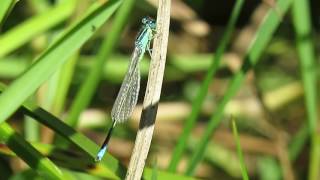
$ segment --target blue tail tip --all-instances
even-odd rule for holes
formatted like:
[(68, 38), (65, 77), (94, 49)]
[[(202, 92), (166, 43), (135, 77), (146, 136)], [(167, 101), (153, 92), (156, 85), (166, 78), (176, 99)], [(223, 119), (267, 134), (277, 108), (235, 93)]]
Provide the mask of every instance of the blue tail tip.
[(101, 148), (97, 154), (95, 161), (97, 162), (101, 161), (101, 160), (103, 157), (107, 149), (107, 146), (106, 146), (102, 148)]

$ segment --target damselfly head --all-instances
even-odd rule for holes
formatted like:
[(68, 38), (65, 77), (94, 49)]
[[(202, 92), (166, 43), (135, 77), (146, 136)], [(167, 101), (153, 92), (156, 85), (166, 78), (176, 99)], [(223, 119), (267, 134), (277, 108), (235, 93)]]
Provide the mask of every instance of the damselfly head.
[(146, 26), (147, 26), (153, 30), (157, 29), (156, 28), (156, 24), (155, 20), (149, 17), (145, 17), (142, 19), (142, 23)]

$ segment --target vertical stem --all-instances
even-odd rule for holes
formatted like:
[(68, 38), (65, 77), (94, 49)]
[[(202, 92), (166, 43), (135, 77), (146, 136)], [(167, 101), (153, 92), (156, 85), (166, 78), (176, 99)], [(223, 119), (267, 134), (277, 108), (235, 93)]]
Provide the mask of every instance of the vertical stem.
[(157, 33), (155, 37), (152, 56), (152, 60), (150, 66), (149, 76), (144, 100), (143, 105), (143, 109), (140, 121), (139, 127), (132, 156), (131, 157), (126, 177), (127, 180), (140, 180), (141, 178), (149, 150), (152, 138), (156, 116), (158, 104), (160, 97), (164, 73), (166, 57), (168, 40), (170, 19), (170, 12), (171, 0), (159, 0), (158, 10), (157, 17)]
[(295, 0), (293, 4), (292, 15), (293, 19), (293, 23), (296, 33), (296, 37), (297, 49), (299, 57), (302, 76), (302, 80), (305, 93), (305, 103), (307, 112), (309, 133), (311, 140), (311, 145), (309, 161), (309, 180), (315, 180), (320, 178), (319, 168), (320, 168), (320, 140), (319, 127), (319, 123), (317, 119), (317, 83), (316, 64), (316, 60), (314, 50), (314, 46), (312, 40), (312, 30), (310, 12), (310, 6), (309, 1), (299, 0)]

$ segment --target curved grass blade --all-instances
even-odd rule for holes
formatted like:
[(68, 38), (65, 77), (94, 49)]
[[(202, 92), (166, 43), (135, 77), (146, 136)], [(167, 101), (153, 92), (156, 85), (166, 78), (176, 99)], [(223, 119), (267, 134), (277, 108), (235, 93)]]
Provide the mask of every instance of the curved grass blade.
[[(92, 163), (94, 163), (95, 156), (97, 151), (99, 150), (99, 146), (95, 143), (82, 134), (78, 132), (50, 113), (27, 100), (22, 106), (22, 110), (28, 115), (29, 115), (39, 122), (53, 130), (60, 135), (66, 139), (71, 143), (83, 151), (89, 156)], [(95, 165), (91, 164), (96, 168), (90, 170), (98, 175), (103, 173), (102, 177), (106, 177), (108, 174), (108, 178), (115, 179), (124, 179), (126, 171), (125, 167), (121, 165), (119, 161), (109, 154), (107, 152), (106, 158), (102, 159), (101, 163)], [(158, 179), (174, 178), (190, 180), (194, 178), (190, 177), (187, 177), (158, 170)], [(144, 179), (151, 179), (152, 175), (152, 169), (148, 168), (145, 168), (143, 176)], [(4, 90), (6, 86), (0, 83), (0, 92)]]
[(4, 56), (16, 49), (20, 47), (31, 39), (56, 25), (60, 23), (70, 16), (74, 9), (76, 1), (74, 0), (68, 0), (61, 3), (55, 7), (41, 14), (34, 16), (10, 30), (0, 36), (0, 57)]
[(0, 124), (0, 140), (6, 143), (7, 146), (11, 149), (22, 159), (32, 168), (38, 172), (41, 176), (51, 179), (64, 179), (62, 173), (58, 167), (47, 158), (42, 156), (37, 150), (26, 141), (10, 127), (10, 125), (4, 122), (5, 123)]
[(231, 17), (227, 25), (226, 31), (223, 35), (221, 42), (213, 59), (210, 66), (208, 71), (195, 100), (192, 106), (192, 110), (184, 126), (183, 131), (176, 145), (169, 165), (168, 170), (172, 172), (176, 171), (176, 169), (185, 149), (186, 149), (187, 140), (191, 133), (191, 131), (201, 110), (202, 104), (207, 94), (208, 89), (210, 84), (219, 66), (221, 58), (229, 42), (237, 20), (239, 16), (241, 10), (245, 0), (237, 0), (235, 5), (233, 9)]
[(292, 0), (278, 0), (274, 8), (270, 9), (267, 13), (260, 25), (252, 42), (244, 58), (244, 63), (239, 71), (234, 75), (226, 92), (222, 100), (218, 105), (214, 114), (210, 119), (209, 123), (206, 128), (203, 136), (200, 138), (201, 140), (196, 150), (189, 161), (187, 169), (186, 174), (189, 175), (193, 174), (198, 164), (201, 160), (209, 140), (213, 133), (216, 127), (220, 124), (224, 109), (229, 100), (233, 97), (241, 86), (242, 83), (248, 70), (258, 62), (259, 58), (276, 29), (280, 23), (279, 10), (282, 14), (286, 13), (292, 2)]
[(33, 92), (59, 68), (67, 59), (74, 51), (81, 47), (81, 45), (93, 35), (95, 29), (101, 26), (112, 14), (119, 6), (121, 1), (111, 0), (94, 9), (84, 18), (71, 28), (65, 33), (51, 46), (39, 57), (33, 65), (16, 80), (0, 95), (0, 108), (2, 112), (0, 115), (0, 123), (6, 120)]
[(0, 3), (0, 31), (2, 26), (2, 25), (4, 22), (6, 18), (7, 17), (14, 6), (16, 4), (17, 0), (2, 0)]
[[(28, 115), (32, 117), (37, 121), (48, 127), (66, 139), (71, 143), (86, 153), (84, 155), (88, 155), (92, 164), (90, 167), (93, 174), (96, 174), (104, 177), (108, 176), (108, 178), (113, 179), (124, 179), (126, 171), (125, 166), (121, 165), (119, 161), (109, 154), (105, 154), (106, 158), (102, 159), (101, 163), (97, 164), (93, 164), (96, 156), (96, 152), (99, 150), (99, 146), (81, 133), (78, 132), (56, 117), (50, 113), (29, 101), (26, 101), (22, 106), (22, 110)], [(158, 178), (160, 179), (177, 178), (183, 180), (190, 180), (194, 178), (190, 177), (187, 177), (158, 170)], [(151, 179), (152, 175), (152, 169), (145, 167), (143, 177), (145, 179)], [(7, 87), (4, 84), (0, 83), (0, 93)]]

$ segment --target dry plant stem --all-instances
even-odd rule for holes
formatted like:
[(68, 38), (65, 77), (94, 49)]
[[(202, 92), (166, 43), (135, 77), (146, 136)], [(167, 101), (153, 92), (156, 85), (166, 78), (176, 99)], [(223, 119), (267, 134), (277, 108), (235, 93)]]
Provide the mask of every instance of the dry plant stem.
[(157, 32), (155, 37), (152, 56), (152, 60), (150, 66), (149, 75), (143, 106), (139, 127), (133, 151), (126, 176), (126, 180), (140, 180), (141, 178), (149, 150), (152, 138), (158, 105), (160, 97), (162, 84), (164, 73), (166, 57), (168, 40), (170, 19), (170, 12), (171, 0), (159, 0), (158, 10), (157, 15)]

